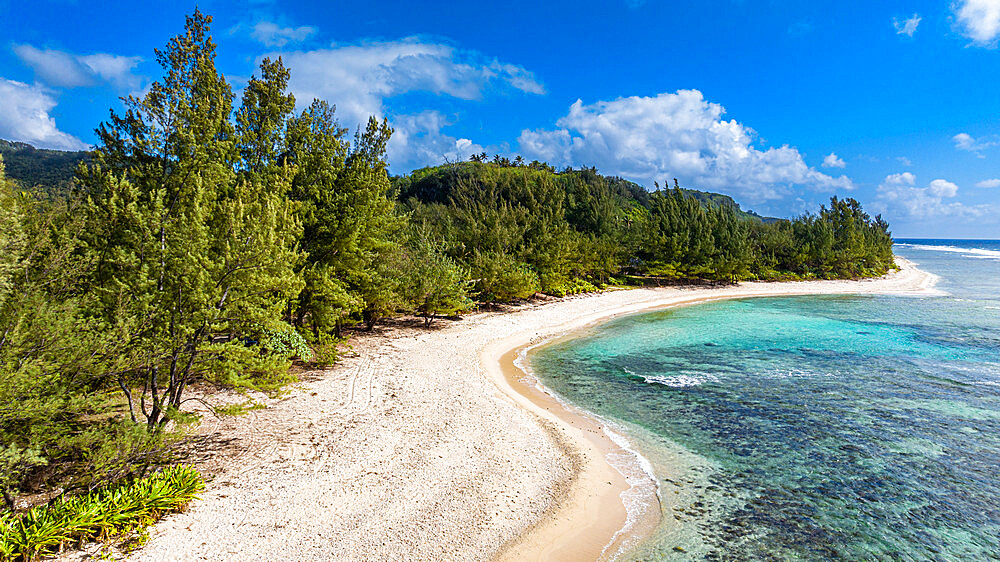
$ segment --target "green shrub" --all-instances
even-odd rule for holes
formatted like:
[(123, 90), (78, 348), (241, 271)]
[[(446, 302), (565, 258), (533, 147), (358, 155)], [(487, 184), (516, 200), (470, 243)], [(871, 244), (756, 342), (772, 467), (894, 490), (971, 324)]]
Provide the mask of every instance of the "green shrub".
[(313, 361), (317, 366), (324, 367), (332, 365), (337, 361), (340, 355), (339, 346), (344, 343), (344, 339), (335, 337), (327, 334), (321, 334), (313, 346)]
[(567, 280), (561, 281), (550, 286), (545, 292), (548, 294), (561, 297), (569, 295), (598, 291), (598, 287), (584, 279), (574, 278)]
[(146, 527), (168, 513), (181, 511), (204, 490), (204, 482), (199, 473), (189, 466), (173, 466), (142, 479), (102, 489), (86, 494), (69, 498), (63, 497), (45, 506), (39, 506), (22, 513), (6, 512), (0, 515), (0, 559), (30, 561), (56, 550), (63, 545), (95, 539), (105, 540), (129, 535)]
[(479, 300), (483, 302), (506, 302), (516, 299), (530, 297), (541, 289), (538, 276), (532, 268), (526, 264), (518, 262), (508, 254), (495, 252), (489, 252), (481, 253), (477, 251), (473, 255), (470, 265), (474, 284), (473, 288)]
[(313, 352), (302, 335), (290, 326), (285, 326), (283, 330), (274, 330), (266, 328), (261, 330), (259, 346), (266, 352), (289, 359), (297, 357), (309, 363), (314, 357)]
[(241, 403), (234, 403), (216, 407), (213, 407), (213, 412), (218, 416), (241, 416), (251, 411), (265, 409), (267, 408), (266, 404), (259, 403), (252, 399), (249, 399)]

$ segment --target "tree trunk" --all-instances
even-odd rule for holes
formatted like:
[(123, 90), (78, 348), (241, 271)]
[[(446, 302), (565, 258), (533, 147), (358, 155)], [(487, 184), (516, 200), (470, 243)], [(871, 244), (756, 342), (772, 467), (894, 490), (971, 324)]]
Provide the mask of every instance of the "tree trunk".
[(11, 494), (9, 489), (5, 485), (2, 489), (2, 493), (3, 499), (9, 510), (13, 511), (15, 507), (14, 503), (14, 499)]

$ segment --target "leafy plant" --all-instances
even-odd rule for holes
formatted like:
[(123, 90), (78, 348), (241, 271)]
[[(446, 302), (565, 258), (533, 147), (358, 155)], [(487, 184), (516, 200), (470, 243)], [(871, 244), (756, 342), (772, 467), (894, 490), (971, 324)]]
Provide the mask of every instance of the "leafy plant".
[(0, 559), (31, 561), (69, 543), (79, 543), (93, 539), (108, 540), (127, 536), (146, 527), (168, 513), (181, 511), (204, 490), (204, 481), (194, 468), (186, 466), (176, 466), (166, 468), (146, 478), (97, 490), (88, 494), (72, 497), (61, 497), (47, 505), (36, 507), (22, 513), (6, 512), (0, 515)]
[(267, 408), (267, 406), (252, 399), (249, 399), (241, 403), (228, 404), (223, 406), (214, 407), (213, 410), (216, 415), (223, 416), (241, 416), (251, 411), (265, 409)]

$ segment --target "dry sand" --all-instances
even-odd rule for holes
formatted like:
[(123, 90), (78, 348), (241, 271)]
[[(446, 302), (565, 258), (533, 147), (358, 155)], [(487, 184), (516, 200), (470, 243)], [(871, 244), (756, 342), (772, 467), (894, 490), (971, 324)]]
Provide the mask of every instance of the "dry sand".
[(626, 511), (619, 497), (630, 485), (605, 459), (609, 452), (620, 451), (593, 417), (565, 406), (521, 379), (511, 366), (513, 351), (614, 316), (707, 300), (772, 295), (856, 293), (931, 294), (935, 278), (903, 260), (899, 271), (877, 280), (742, 284), (723, 288), (676, 288), (621, 290), (522, 307), (515, 312), (474, 314), (455, 322), (441, 322), (437, 329), (399, 328), (389, 337), (360, 337), (354, 344), (356, 354), (326, 372), (313, 373), (285, 399), (267, 401), (268, 408), (235, 418), (205, 419), (193, 460), (211, 479), (203, 496), (187, 512), (170, 516), (152, 530), (149, 544), (133, 554), (133, 560), (375, 560), (596, 559), (656, 525), (659, 511), (651, 509), (625, 534)]

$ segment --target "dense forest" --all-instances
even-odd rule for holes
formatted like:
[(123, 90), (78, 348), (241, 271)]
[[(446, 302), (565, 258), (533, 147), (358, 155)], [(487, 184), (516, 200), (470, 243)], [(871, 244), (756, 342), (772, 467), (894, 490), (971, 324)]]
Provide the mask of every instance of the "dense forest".
[(30, 144), (0, 139), (0, 157), (5, 161), (6, 177), (17, 182), (26, 188), (36, 188), (47, 193), (68, 194), (79, 163), (90, 159), (87, 151), (65, 151), (36, 148)]
[[(875, 276), (894, 266), (887, 223), (867, 215), (855, 200), (832, 199), (829, 206), (793, 220), (761, 220), (725, 196), (666, 186), (650, 190), (589, 168), (558, 171), (544, 163), (477, 155), (470, 161), (428, 168), (394, 179), (387, 171), (386, 145), (393, 129), (374, 117), (352, 134), (338, 122), (333, 104), (323, 100), (296, 100), (288, 90), (289, 71), (280, 60), (264, 59), (239, 99), (217, 68), (208, 17), (196, 12), (156, 56), (164, 72), (142, 97), (124, 98), (124, 108), (96, 128), (97, 143), (89, 158), (67, 155), (77, 163), (71, 190), (42, 196), (0, 179), (0, 490), (9, 509), (20, 494), (56, 489), (71, 495), (138, 478), (170, 457), (172, 444), (195, 417), (185, 411), (192, 383), (275, 392), (291, 380), (290, 362), (331, 363), (349, 328), (368, 328), (397, 315), (417, 315), (428, 324), (487, 303), (511, 302), (540, 292), (558, 296), (620, 285), (703, 280), (806, 279)], [(51, 173), (62, 174), (58, 157)]]

